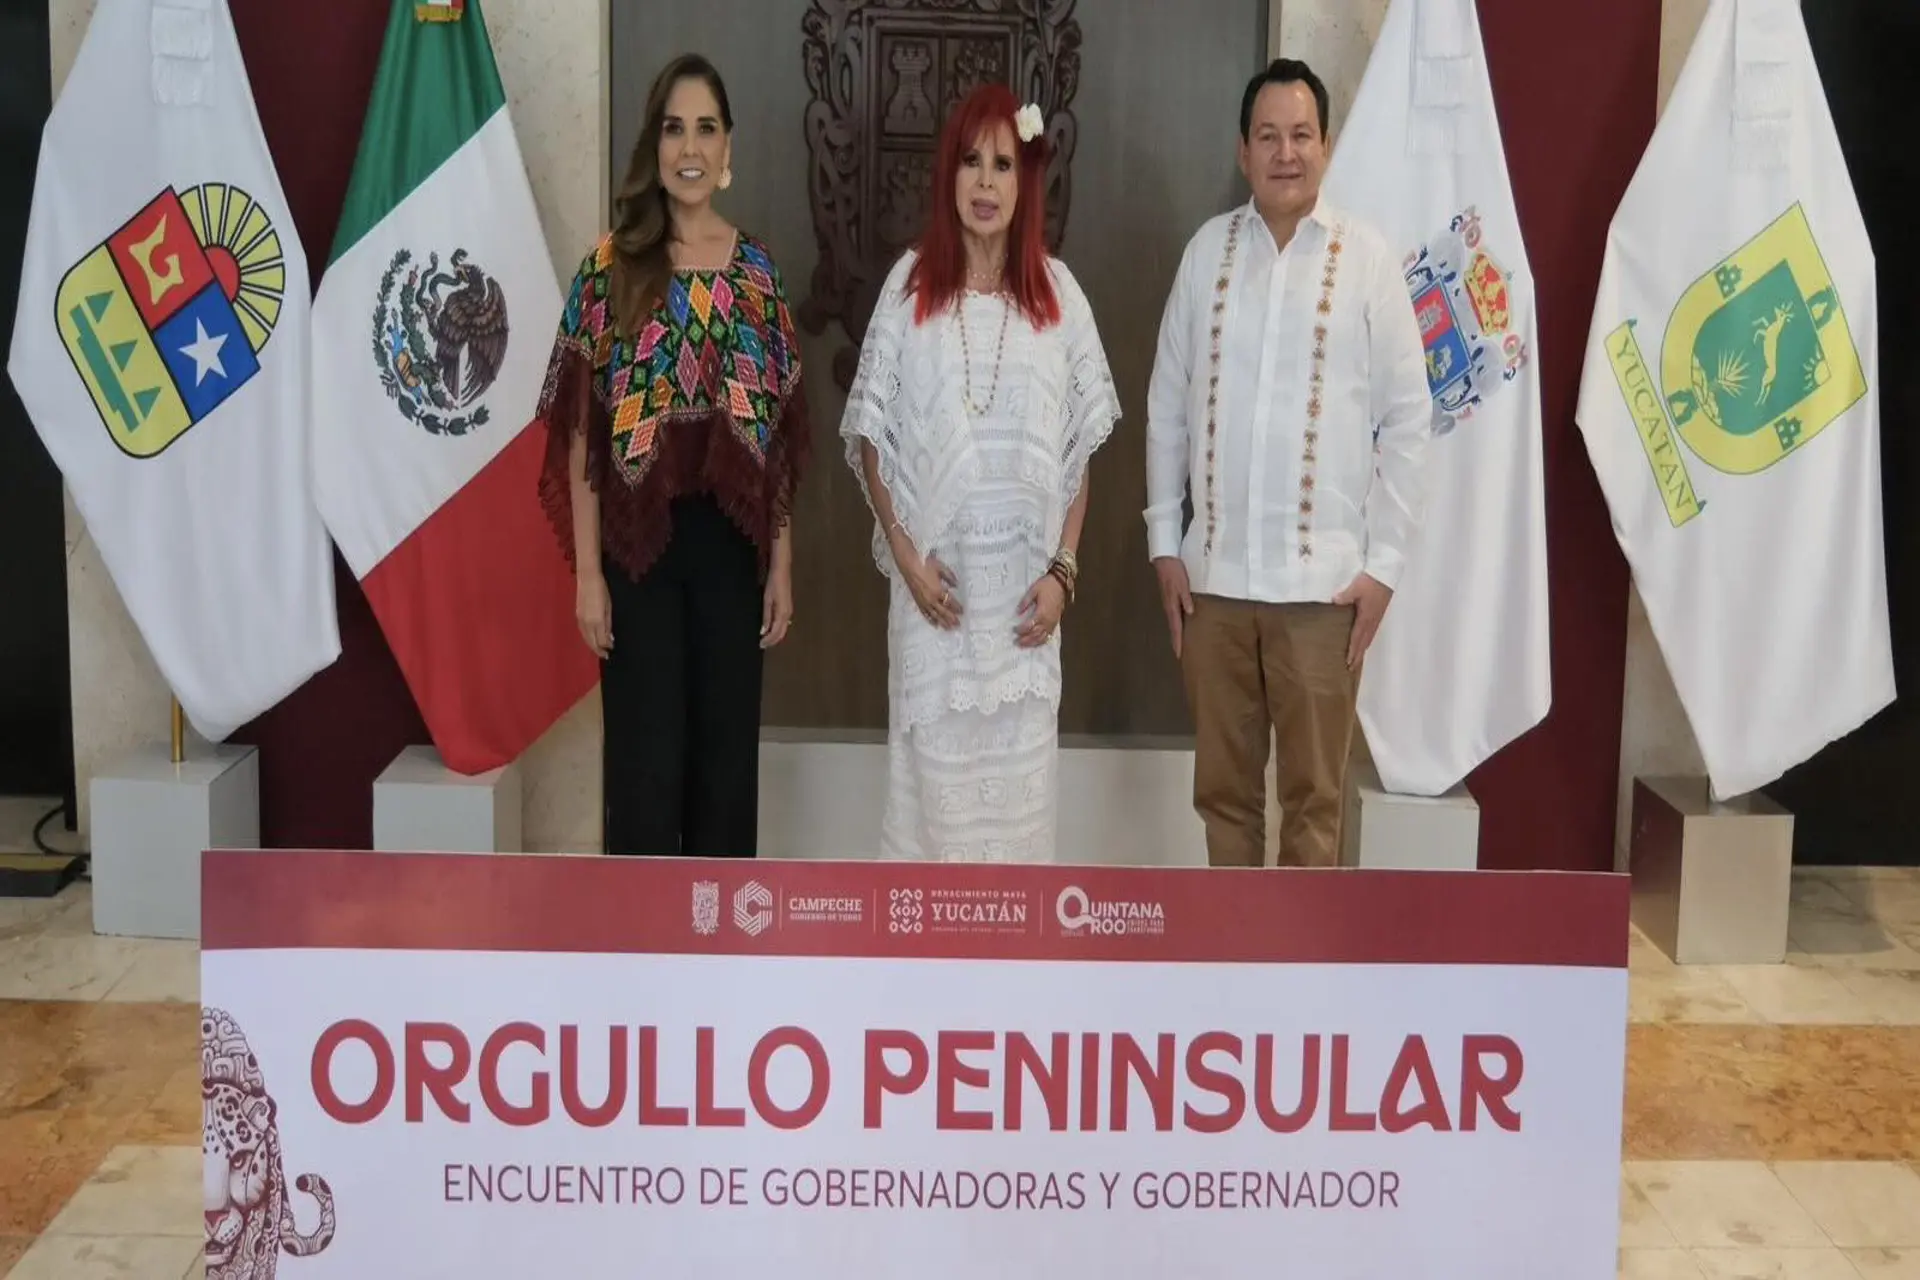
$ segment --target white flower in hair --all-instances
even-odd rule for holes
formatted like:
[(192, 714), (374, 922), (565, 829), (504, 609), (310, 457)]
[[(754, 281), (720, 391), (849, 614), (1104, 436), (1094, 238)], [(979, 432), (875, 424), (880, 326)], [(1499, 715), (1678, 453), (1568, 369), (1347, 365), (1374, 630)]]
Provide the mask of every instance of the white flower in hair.
[(1033, 141), (1044, 131), (1044, 120), (1039, 107), (1035, 104), (1030, 103), (1020, 108), (1015, 117), (1015, 123), (1020, 139), (1024, 143)]

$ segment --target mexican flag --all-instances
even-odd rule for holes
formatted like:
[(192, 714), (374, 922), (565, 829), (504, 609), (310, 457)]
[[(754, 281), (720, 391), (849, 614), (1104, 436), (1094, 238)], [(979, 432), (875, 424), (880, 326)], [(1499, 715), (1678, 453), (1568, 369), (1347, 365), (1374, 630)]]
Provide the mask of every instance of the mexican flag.
[(1611, 225), (1577, 408), (1577, 421), (1662, 653), (1702, 751), (1716, 800), (1757, 791), (1871, 718), (1895, 699), (1883, 537), (1876, 264), (1796, 0), (1713, 0), (1643, 159)]
[(594, 686), (598, 664), (575, 630), (573, 576), (545, 519), (537, 490), (546, 429), (532, 419), (562, 303), (478, 1), (430, 4), (394, 0), (347, 199), (312, 316), (316, 494), (330, 533), (364, 589), (442, 757), (450, 768), (470, 775), (512, 762)]

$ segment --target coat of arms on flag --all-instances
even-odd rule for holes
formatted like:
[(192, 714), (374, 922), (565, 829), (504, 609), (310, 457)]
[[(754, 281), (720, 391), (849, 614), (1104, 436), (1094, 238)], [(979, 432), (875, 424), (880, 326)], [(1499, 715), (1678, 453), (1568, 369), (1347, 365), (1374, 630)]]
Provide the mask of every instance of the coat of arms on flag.
[(1408, 256), (1404, 272), (1425, 347), (1429, 387), (1434, 399), (1434, 434), (1442, 437), (1470, 418), (1481, 403), (1517, 376), (1529, 357), (1523, 338), (1514, 330), (1509, 287), (1511, 278), (1484, 246), (1480, 216), (1472, 207), (1451, 218), (1446, 232)]
[(1706, 505), (1695, 495), (1676, 436), (1706, 465), (1724, 473), (1743, 476), (1767, 469), (1810, 441), (1864, 396), (1867, 382), (1839, 298), (1802, 206), (1797, 202), (1754, 237), (1691, 284), (1677, 301), (1660, 346), (1659, 383), (1655, 384), (1629, 317), (1606, 336), (1606, 352), (1675, 528), (1695, 518)]
[(402, 247), (394, 254), (381, 279), (373, 320), (373, 349), (383, 388), (405, 417), (433, 435), (460, 436), (491, 419), (486, 403), (475, 404), (494, 384), (506, 358), (509, 336), (507, 306), (502, 286), (472, 261), (465, 249), (456, 249), (443, 269), (438, 253), (430, 254), (427, 264), (417, 266), (411, 251)]
[(281, 241), (269, 217), (247, 193), (228, 184), (209, 183), (178, 193), (169, 186), (66, 272), (57, 291), (56, 320), (66, 347), (112, 439), (128, 456), (153, 458), (214, 411), (259, 371), (258, 357), (277, 321), (286, 278)]

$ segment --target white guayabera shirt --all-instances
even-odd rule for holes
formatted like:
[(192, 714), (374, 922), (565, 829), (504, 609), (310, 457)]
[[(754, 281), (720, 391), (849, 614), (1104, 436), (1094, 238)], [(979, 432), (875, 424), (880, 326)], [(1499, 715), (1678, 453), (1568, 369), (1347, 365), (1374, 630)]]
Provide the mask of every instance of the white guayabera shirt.
[[(1421, 457), (1430, 434), (1432, 407), (1421, 340), (1397, 254), (1376, 231), (1321, 200), (1281, 249), (1251, 203), (1208, 221), (1189, 242), (1164, 312), (1149, 397), (1146, 519), (1151, 557), (1180, 556), (1196, 592), (1264, 602), (1327, 601), (1364, 570), (1389, 588), (1396, 584), (1419, 524), (1422, 507)], [(1182, 538), (1182, 500), (1191, 479), (1194, 520)]]

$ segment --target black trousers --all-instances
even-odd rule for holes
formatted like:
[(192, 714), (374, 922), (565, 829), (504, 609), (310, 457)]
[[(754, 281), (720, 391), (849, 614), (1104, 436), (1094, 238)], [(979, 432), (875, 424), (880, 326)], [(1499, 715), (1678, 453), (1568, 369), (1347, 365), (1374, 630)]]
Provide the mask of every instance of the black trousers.
[(613, 650), (602, 663), (604, 840), (608, 854), (748, 858), (756, 855), (758, 758), (763, 658), (759, 645), (763, 598), (756, 549), (710, 498), (702, 495), (675, 500), (670, 540), (659, 558), (638, 583), (609, 563), (606, 568), (612, 615)]

